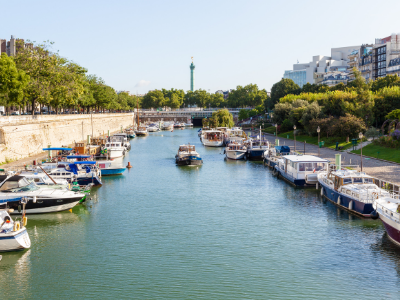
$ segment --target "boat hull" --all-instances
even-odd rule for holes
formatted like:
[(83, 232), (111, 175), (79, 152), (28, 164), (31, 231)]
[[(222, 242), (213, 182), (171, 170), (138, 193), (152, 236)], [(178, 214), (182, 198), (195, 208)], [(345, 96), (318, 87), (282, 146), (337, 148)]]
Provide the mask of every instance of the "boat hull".
[(221, 139), (221, 141), (217, 141), (203, 140), (202, 138), (202, 142), (204, 146), (211, 147), (222, 147), (224, 143)]
[(198, 165), (202, 165), (203, 161), (201, 158), (194, 156), (188, 156), (190, 157), (176, 158), (176, 164), (179, 166), (185, 166)]
[[(37, 214), (57, 212), (68, 210), (72, 208), (76, 205), (81, 201), (83, 197), (72, 197), (70, 198), (51, 199), (41, 198), (37, 198), (36, 203), (33, 203), (33, 201), (28, 201), (25, 209), (27, 214)], [(22, 211), (18, 213), (18, 203), (13, 204), (8, 202), (9, 207), (14, 209), (13, 215), (22, 214)]]
[(112, 168), (108, 169), (101, 169), (101, 175), (104, 176), (116, 175), (120, 175), (127, 169), (125, 168), (117, 168), (111, 169)]
[(125, 152), (122, 148), (121, 150), (117, 149), (107, 149), (107, 153), (109, 158), (111, 159), (120, 158), (118, 157), (123, 157), (125, 153)]
[(261, 149), (255, 150), (256, 149), (251, 149), (246, 153), (247, 159), (255, 161), (263, 161), (264, 157), (264, 154), (266, 150)]
[[(366, 203), (359, 201), (344, 194), (342, 194), (332, 189), (324, 183), (320, 182), (318, 183), (321, 184), (322, 193), (320, 194), (336, 205), (346, 210), (363, 217), (371, 217), (371, 214), (374, 210), (372, 203)], [(340, 196), (340, 200), (338, 201), (339, 196)]]
[(31, 242), (28, 234), (26, 228), (23, 228), (15, 232), (5, 233), (0, 233), (0, 252), (5, 252), (22, 250), (30, 248), (31, 244)]
[(233, 160), (240, 160), (244, 159), (246, 152), (244, 151), (226, 151), (226, 158)]
[(95, 186), (102, 185), (102, 182), (100, 178), (96, 176), (91, 177), (91, 176), (89, 177), (78, 177), (77, 180), (78, 184), (81, 185), (87, 185), (91, 183), (93, 183)]
[(380, 213), (379, 216), (386, 230), (388, 236), (391, 241), (396, 245), (400, 247), (400, 224), (398, 224), (383, 214)]
[(303, 188), (310, 187), (315, 187), (315, 184), (313, 184), (307, 183), (305, 179), (300, 179), (294, 178), (294, 177), (278, 168), (277, 164), (275, 167), (274, 165), (274, 172), (277, 172), (277, 175), (281, 176), (282, 178), (293, 185), (297, 187), (305, 187)]

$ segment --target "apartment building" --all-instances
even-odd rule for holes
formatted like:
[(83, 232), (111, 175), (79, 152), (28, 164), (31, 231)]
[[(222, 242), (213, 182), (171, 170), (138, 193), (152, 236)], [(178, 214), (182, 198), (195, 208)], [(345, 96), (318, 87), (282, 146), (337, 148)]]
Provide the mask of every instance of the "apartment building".
[(307, 83), (313, 84), (323, 81), (324, 74), (332, 72), (346, 72), (348, 69), (348, 56), (355, 50), (360, 49), (360, 46), (352, 46), (348, 47), (331, 48), (331, 56), (320, 56), (322, 55), (313, 56), (312, 61), (308, 63), (298, 63), (293, 65), (293, 70), (288, 70), (284, 72), (284, 78), (288, 78), (293, 80), (297, 84), (301, 87)]
[(390, 36), (380, 39), (375, 39), (375, 44), (372, 50), (372, 79), (375, 80), (378, 78), (387, 76), (389, 69), (392, 75), (395, 71), (397, 66), (397, 60), (400, 56), (400, 33), (398, 34), (393, 34)]
[(5, 39), (0, 39), (0, 54), (4, 52), (9, 56), (15, 56), (18, 51), (24, 48), (30, 47), (34, 47), (32, 43), (26, 43), (25, 44), (24, 39), (15, 39), (13, 35), (11, 35), (11, 37), (9, 41)]

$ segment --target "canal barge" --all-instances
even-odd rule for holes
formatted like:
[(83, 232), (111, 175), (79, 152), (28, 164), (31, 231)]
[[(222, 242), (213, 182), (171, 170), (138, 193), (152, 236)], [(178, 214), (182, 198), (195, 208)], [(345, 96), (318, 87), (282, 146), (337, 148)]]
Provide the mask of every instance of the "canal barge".
[(364, 172), (359, 172), (355, 170), (343, 169), (342, 170), (339, 164), (338, 169), (339, 170), (326, 172), (318, 174), (318, 182), (321, 187), (321, 195), (323, 196), (336, 205), (348, 211), (363, 217), (372, 217), (374, 209), (373, 204), (375, 200), (381, 197), (390, 197), (390, 193), (376, 185), (373, 178)]
[(224, 141), (223, 132), (218, 130), (203, 130), (201, 133), (201, 141), (204, 146), (213, 147), (222, 147), (224, 143)]
[(177, 155), (175, 157), (177, 166), (187, 166), (202, 165), (203, 161), (200, 156), (198, 152), (195, 150), (195, 146), (193, 145), (187, 144), (189, 145), (184, 144), (186, 145), (182, 145), (179, 147)]
[(315, 186), (318, 181), (318, 173), (326, 170), (328, 165), (328, 161), (324, 159), (315, 156), (307, 155), (286, 155), (281, 157), (277, 161), (274, 171), (277, 176), (280, 176), (293, 185), (299, 187), (310, 187)]

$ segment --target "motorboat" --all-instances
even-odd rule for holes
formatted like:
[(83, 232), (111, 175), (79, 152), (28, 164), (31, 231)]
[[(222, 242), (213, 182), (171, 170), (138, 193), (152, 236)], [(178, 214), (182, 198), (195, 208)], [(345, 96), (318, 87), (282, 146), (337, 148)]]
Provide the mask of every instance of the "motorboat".
[(171, 122), (164, 122), (161, 126), (161, 130), (173, 130), (174, 126), (174, 123), (173, 122), (169, 123)]
[(246, 158), (250, 160), (259, 161), (263, 161), (265, 154), (269, 149), (269, 143), (268, 141), (263, 139), (262, 137), (261, 126), (260, 129), (260, 134), (254, 139), (250, 138), (246, 144), (247, 147)]
[(232, 142), (242, 143), (247, 139), (247, 135), (246, 134), (241, 128), (238, 127), (234, 127), (230, 129), (227, 129), (224, 135), (224, 140), (225, 144), (228, 144)]
[(122, 159), (121, 161), (113, 160), (97, 160), (97, 163), (102, 176), (117, 175), (121, 175), (126, 169), (127, 168), (122, 165)]
[(57, 188), (67, 188), (69, 184), (68, 180), (62, 179), (54, 179), (49, 177), (46, 173), (36, 170), (32, 172), (28, 171), (23, 171), (18, 174), (21, 176), (27, 177), (28, 181), (33, 181), (37, 185), (42, 187)]
[(8, 203), (16, 203), (17, 205), (21, 205), (25, 208), (27, 201), (27, 199), (20, 198), (0, 199), (0, 252), (5, 252), (22, 250), (30, 248), (31, 243), (26, 227), (27, 221), (27, 217), (24, 215), (20, 222), (12, 219), (9, 213), (13, 213), (14, 209), (8, 207)]
[(393, 195), (390, 197), (388, 196), (384, 197), (380, 197), (373, 202), (373, 208), (377, 214), (373, 218), (379, 217), (383, 224), (385, 228), (388, 237), (395, 245), (400, 246), (400, 201), (398, 195)]
[(112, 141), (121, 142), (122, 144), (126, 149), (126, 151), (129, 151), (131, 149), (131, 145), (129, 141), (129, 139), (127, 133), (116, 133), (109, 139)]
[(139, 126), (135, 132), (136, 136), (147, 136), (148, 134), (147, 128), (144, 126)]
[(155, 126), (148, 126), (147, 129), (148, 132), (155, 132), (159, 131), (159, 128)]
[(245, 145), (234, 142), (232, 142), (227, 145), (225, 149), (225, 154), (227, 159), (238, 160), (244, 159), (246, 154), (246, 150), (247, 150)]
[(277, 163), (274, 168), (274, 173), (278, 176), (280, 176), (290, 183), (298, 187), (310, 187), (315, 186), (318, 181), (318, 176), (319, 172), (326, 172), (328, 165), (328, 161), (319, 157), (310, 155), (290, 155), (290, 154), (279, 157), (281, 158), (277, 160)]
[(101, 176), (101, 172), (97, 167), (95, 161), (77, 161), (73, 162), (65, 161), (60, 161), (56, 163), (46, 163), (42, 165), (49, 175), (54, 179), (64, 179), (71, 183), (76, 182), (80, 185), (85, 185), (92, 184), (96, 186), (98, 185), (102, 185)]
[(125, 132), (126, 132), (128, 137), (131, 138), (131, 139), (136, 137), (135, 133), (133, 129), (126, 129)]
[(365, 173), (354, 170), (346, 169), (348, 168), (343, 169), (339, 163), (336, 170), (325, 172), (318, 174), (318, 182), (321, 188), (321, 195), (340, 207), (351, 212), (364, 217), (372, 217), (373, 211), (374, 211), (373, 204), (376, 199), (381, 198), (390, 197), (390, 193), (376, 185), (373, 178)]
[(193, 124), (188, 122), (189, 123), (185, 123), (185, 126), (188, 127), (193, 127)]
[(182, 128), (182, 123), (178, 122), (177, 121), (174, 125), (174, 128)]
[[(41, 188), (33, 182), (29, 182), (24, 176), (16, 175), (0, 175), (0, 199), (6, 200), (25, 197), (29, 200), (26, 204), (26, 214), (44, 213), (57, 212), (71, 209), (81, 201), (86, 195), (83, 193), (66, 190), (53, 189), (45, 188)], [(20, 205), (18, 202), (9, 202), (8, 207), (15, 210), (10, 214), (22, 214), (22, 211), (19, 209)]]
[(104, 155), (111, 159), (113, 159), (124, 156), (126, 151), (126, 147), (124, 147), (122, 142), (114, 141), (108, 141), (105, 145), (104, 149), (103, 150)]
[(222, 147), (224, 143), (224, 141), (223, 132), (218, 130), (203, 130), (201, 134), (201, 141), (204, 146), (213, 147)]
[(198, 152), (195, 150), (195, 146), (189, 144), (185, 145), (187, 144), (179, 146), (179, 147), (177, 155), (175, 156), (176, 160), (176, 164), (179, 166), (185, 166), (202, 165), (203, 161), (200, 156)]

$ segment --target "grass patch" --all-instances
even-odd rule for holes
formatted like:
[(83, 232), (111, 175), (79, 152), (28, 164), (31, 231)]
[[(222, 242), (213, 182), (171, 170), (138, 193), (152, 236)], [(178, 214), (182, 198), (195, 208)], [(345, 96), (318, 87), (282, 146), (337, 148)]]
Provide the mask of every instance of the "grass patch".
[(271, 134), (274, 134), (276, 131), (276, 127), (272, 126), (269, 127), (264, 129), (261, 131), (267, 133)]
[[(370, 144), (362, 148), (363, 154), (363, 155), (386, 160), (395, 162), (400, 163), (400, 153), (399, 149), (393, 148), (387, 148), (382, 146)], [(359, 154), (361, 153), (361, 150), (354, 150), (356, 151), (351, 151), (352, 153)]]
[[(320, 137), (320, 142), (324, 141), (324, 145), (323, 148), (327, 148), (334, 149), (336, 148), (336, 142), (339, 142), (339, 147), (343, 147), (343, 150), (351, 148), (352, 146), (351, 140), (347, 144), (346, 139), (347, 138), (330, 137), (328, 138)], [(300, 142), (304, 142), (305, 141), (310, 144), (318, 145), (318, 137), (311, 136), (305, 135), (296, 135), (296, 141)], [(294, 140), (293, 132), (292, 131), (284, 133), (278, 134), (278, 136), (284, 138), (288, 138)]]

